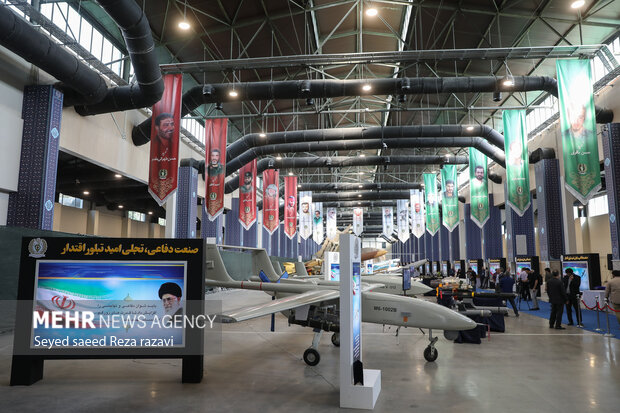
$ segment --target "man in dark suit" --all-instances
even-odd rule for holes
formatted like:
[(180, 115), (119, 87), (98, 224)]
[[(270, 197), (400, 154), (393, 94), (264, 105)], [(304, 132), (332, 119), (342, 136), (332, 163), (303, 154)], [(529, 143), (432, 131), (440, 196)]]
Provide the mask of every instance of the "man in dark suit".
[(566, 308), (568, 321), (568, 325), (573, 325), (572, 308), (574, 308), (577, 320), (577, 325), (582, 326), (581, 314), (579, 306), (579, 300), (581, 277), (573, 272), (572, 268), (567, 268), (563, 280), (563, 285), (568, 297), (568, 303), (566, 304)]
[(568, 303), (568, 298), (563, 285), (562, 280), (560, 280), (559, 273), (558, 271), (553, 271), (553, 276), (549, 281), (547, 285), (547, 292), (551, 306), (551, 311), (549, 319), (549, 328), (561, 329), (565, 329), (561, 324), (563, 309), (564, 305)]

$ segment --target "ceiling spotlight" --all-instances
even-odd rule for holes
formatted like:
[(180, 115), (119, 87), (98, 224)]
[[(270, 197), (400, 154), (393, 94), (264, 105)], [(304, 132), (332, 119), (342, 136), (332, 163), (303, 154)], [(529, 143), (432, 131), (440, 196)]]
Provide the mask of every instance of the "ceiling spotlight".
[(365, 12), (367, 16), (372, 17), (376, 16), (378, 14), (378, 10), (376, 8), (372, 7), (365, 10), (367, 11)]
[(358, 201), (358, 205), (361, 205), (361, 203), (362, 202)]
[(119, 210), (120, 209), (123, 209), (125, 207), (122, 205), (118, 205)]
[(83, 191), (83, 195), (88, 195), (91, 193), (88, 191)]
[(276, 159), (277, 160), (282, 160), (282, 157), (281, 156), (277, 156)]
[(358, 156), (363, 157), (367, 156), (363, 153), (362, 153)]
[(114, 174), (115, 178), (122, 178), (122, 175), (120, 174), (115, 174), (115, 176)]
[(509, 74), (505, 76), (503, 80), (503, 85), (509, 87), (515, 86), (514, 85), (514, 77), (510, 74)]
[(369, 84), (365, 84), (362, 86), (362, 90), (366, 91), (370, 91), (371, 89), (371, 85)]
[(260, 132), (259, 137), (264, 138), (266, 137), (266, 134), (265, 133), (261, 133)]
[(358, 194), (358, 197), (361, 198), (362, 196), (362, 194)]
[(359, 183), (358, 188), (363, 188), (363, 186), (364, 185), (360, 184)]
[(503, 99), (502, 98), (501, 92), (497, 91), (492, 93), (494, 94), (493, 95), (492, 100), (495, 102), (499, 102)]
[(288, 173), (289, 176), (293, 176), (293, 172), (291, 171), (289, 172)]
[(148, 215), (152, 215), (154, 213), (152, 211), (148, 211)]
[(575, 0), (577, 1), (573, 1), (571, 5), (571, 8), (576, 9), (581, 8), (585, 3), (585, 1), (583, 0)]
[(236, 97), (238, 96), (238, 92), (233, 89), (234, 90), (229, 91), (229, 96), (232, 97)]
[(470, 125), (466, 127), (466, 130), (469, 131), (473, 131), (474, 127), (473, 125)]
[(178, 27), (182, 30), (188, 30), (192, 27), (191, 26), (186, 20), (184, 20), (178, 23)]
[(365, 173), (363, 172), (358, 172), (358, 175), (362, 175)]
[(297, 188), (301, 188), (302, 186), (303, 185), (299, 184), (298, 183)]

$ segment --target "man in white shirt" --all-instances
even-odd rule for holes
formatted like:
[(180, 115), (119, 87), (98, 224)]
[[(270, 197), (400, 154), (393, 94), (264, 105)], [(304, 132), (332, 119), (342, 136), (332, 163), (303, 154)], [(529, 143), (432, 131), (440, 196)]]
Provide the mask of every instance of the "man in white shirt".
[(529, 268), (522, 268), (522, 270), (519, 275), (519, 279), (521, 290), (521, 296), (523, 300), (528, 301), (531, 299), (530, 295), (528, 277), (528, 272)]

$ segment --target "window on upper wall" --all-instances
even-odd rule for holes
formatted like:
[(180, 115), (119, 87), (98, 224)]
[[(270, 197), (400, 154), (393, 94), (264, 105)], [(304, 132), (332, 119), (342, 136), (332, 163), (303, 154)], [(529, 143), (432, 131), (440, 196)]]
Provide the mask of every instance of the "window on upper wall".
[(59, 198), (58, 202), (62, 205), (77, 208), (83, 208), (83, 201), (82, 199), (59, 193)]
[(166, 226), (166, 219), (162, 218), (158, 218), (158, 224), (161, 226)]
[(608, 204), (608, 195), (601, 195), (603, 196), (598, 196), (591, 199), (588, 203), (587, 208), (588, 212), (588, 216), (591, 217), (608, 214), (609, 213)]
[(146, 217), (144, 213), (142, 213), (135, 211), (128, 211), (128, 218), (134, 220), (142, 222), (145, 222)]

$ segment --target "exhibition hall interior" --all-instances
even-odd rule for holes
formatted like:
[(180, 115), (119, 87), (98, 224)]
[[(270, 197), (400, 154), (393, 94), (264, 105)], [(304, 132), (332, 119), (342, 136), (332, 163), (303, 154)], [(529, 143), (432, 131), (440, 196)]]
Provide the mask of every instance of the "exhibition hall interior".
[(620, 0), (68, 0), (0, 0), (0, 312), (0, 399), (14, 411), (275, 411), (320, 412), (356, 409), (382, 412), (617, 411), (620, 395)]

